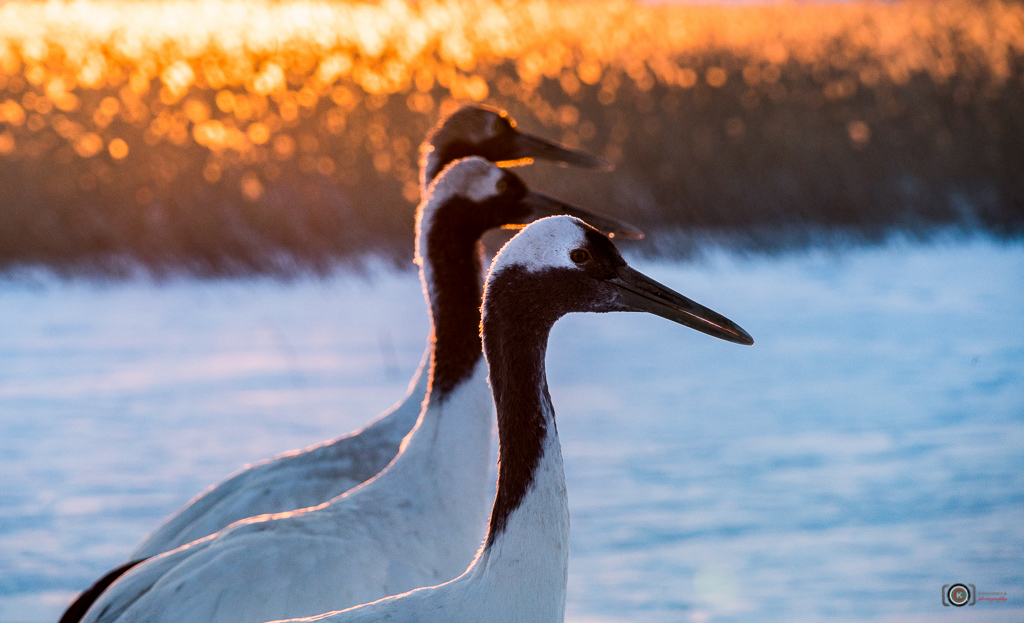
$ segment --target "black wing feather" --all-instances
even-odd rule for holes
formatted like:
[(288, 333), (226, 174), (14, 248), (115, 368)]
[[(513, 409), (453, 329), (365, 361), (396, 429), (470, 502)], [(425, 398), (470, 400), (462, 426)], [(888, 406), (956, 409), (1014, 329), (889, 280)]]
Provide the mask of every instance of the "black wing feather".
[(128, 562), (114, 569), (95, 582), (92, 586), (80, 594), (76, 600), (68, 607), (60, 619), (58, 623), (79, 623), (91, 606), (110, 585), (122, 575), (132, 568), (148, 559), (144, 558)]

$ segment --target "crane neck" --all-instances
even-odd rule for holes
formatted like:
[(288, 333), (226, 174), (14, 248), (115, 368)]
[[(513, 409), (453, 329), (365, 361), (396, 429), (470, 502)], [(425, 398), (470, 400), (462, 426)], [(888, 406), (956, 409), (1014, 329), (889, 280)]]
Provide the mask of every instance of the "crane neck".
[(478, 209), (469, 202), (460, 198), (454, 198), (433, 213), (427, 221), (422, 223), (420, 273), (431, 315), (433, 350), (431, 370), (431, 400), (444, 401), (455, 388), (471, 376), (474, 368), (483, 356), (479, 329), (481, 320), (480, 304), (483, 285), (482, 245), (480, 239), (487, 226), (481, 222)]
[[(536, 620), (560, 620), (564, 615), (568, 567), (569, 514), (564, 472), (553, 407), (547, 386), (544, 362), (548, 337), (556, 316), (535, 313), (544, 306), (530, 303), (532, 292), (519, 286), (524, 284), (521, 271), (507, 270), (494, 278), (489, 286), (483, 322), (484, 345), (497, 412), (499, 443), (499, 466), (498, 487), (485, 546), (476, 563), (476, 572), (486, 574), (495, 585), (507, 587), (500, 594), (509, 596), (508, 608), (536, 610)], [(523, 604), (522, 595), (530, 595), (530, 604)], [(499, 596), (494, 607), (504, 607)]]

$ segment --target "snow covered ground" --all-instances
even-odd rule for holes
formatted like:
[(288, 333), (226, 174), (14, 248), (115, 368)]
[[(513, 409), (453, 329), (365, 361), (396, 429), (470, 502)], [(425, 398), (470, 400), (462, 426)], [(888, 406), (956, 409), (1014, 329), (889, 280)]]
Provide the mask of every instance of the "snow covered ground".
[[(549, 353), (549, 375), (565, 457), (573, 523), (568, 616), (574, 622), (763, 621), (1024, 621), (1024, 246), (964, 240), (925, 246), (896, 243), (884, 247), (745, 259), (718, 254), (692, 266), (643, 262), (637, 268), (733, 319), (755, 336), (753, 348), (725, 343), (649, 315), (575, 315), (556, 325)], [(348, 275), (284, 283), (268, 280), (72, 283), (42, 277), (0, 282), (0, 622), (54, 622), (73, 595), (117, 563), (172, 510), (243, 464), (352, 430), (399, 398), (422, 353), (427, 323), (416, 275), (380, 273), (371, 281)], [(973, 583), (979, 592), (1005, 593), (1007, 601), (956, 608), (941, 605), (940, 587), (955, 582)]]

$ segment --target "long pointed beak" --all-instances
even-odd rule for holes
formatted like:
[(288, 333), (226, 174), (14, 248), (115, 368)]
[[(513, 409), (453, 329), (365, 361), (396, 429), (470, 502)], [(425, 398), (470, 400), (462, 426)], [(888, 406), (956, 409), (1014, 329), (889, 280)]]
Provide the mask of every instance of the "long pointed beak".
[(582, 151), (573, 150), (529, 134), (517, 132), (509, 160), (527, 158), (544, 159), (581, 167), (608, 171), (614, 168), (614, 165), (605, 159)]
[(748, 333), (732, 321), (672, 290), (637, 271), (625, 265), (618, 272), (618, 276), (608, 281), (619, 289), (617, 302), (629, 310), (648, 312), (689, 327), (715, 337), (738, 344), (751, 345), (755, 342)]
[(641, 239), (645, 236), (641, 231), (622, 221), (614, 218), (594, 213), (562, 202), (537, 192), (528, 191), (521, 201), (532, 209), (530, 222), (549, 216), (564, 215), (572, 216), (582, 220), (611, 238), (634, 239)]

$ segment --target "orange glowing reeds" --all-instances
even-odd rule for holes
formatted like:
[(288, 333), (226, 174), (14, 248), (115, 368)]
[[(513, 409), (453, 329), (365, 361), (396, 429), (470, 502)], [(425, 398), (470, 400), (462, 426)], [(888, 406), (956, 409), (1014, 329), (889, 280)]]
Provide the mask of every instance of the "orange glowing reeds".
[[(243, 150), (267, 144), (280, 126), (327, 99), (334, 110), (327, 123), (338, 130), (358, 96), (351, 86), (371, 95), (405, 94), (411, 110), (427, 114), (435, 110), (435, 84), (452, 100), (486, 100), (494, 90), (526, 100), (543, 79), (557, 80), (570, 95), (582, 84), (601, 85), (609, 104), (621, 79), (630, 79), (643, 91), (658, 83), (688, 89), (700, 79), (717, 88), (730, 80), (773, 82), (787, 61), (849, 70), (868, 88), (882, 78), (901, 83), (917, 72), (942, 81), (967, 65), (982, 64), (995, 82), (1008, 78), (1010, 59), (1024, 49), (1024, 7), (1016, 3), (924, 2), (806, 5), (783, 4), (739, 7), (636, 4), (627, 1), (577, 2), (567, 0), (403, 2), (392, 0), (376, 3), (297, 1), (170, 0), (147, 2), (80, 0), (69, 2), (8, 2), (0, 7), (0, 86), (8, 92), (0, 102), (0, 120), (13, 127), (54, 125), (37, 117), (76, 116), (55, 130), (85, 158), (102, 150), (96, 139), (116, 115), (133, 124), (148, 123), (153, 138), (181, 144), (192, 140), (213, 150)], [(687, 58), (709, 50), (720, 50), (745, 63), (742, 67), (693, 68)], [(106, 98), (91, 110), (80, 111), (83, 90), (118, 87), (119, 98)], [(152, 87), (158, 91), (150, 95), (177, 112), (154, 115), (145, 98)], [(826, 86), (829, 97), (841, 97), (859, 85), (840, 81)], [(216, 91), (216, 108), (185, 96), (201, 90)], [(555, 122), (558, 112), (533, 102), (543, 120)], [(14, 136), (3, 133), (0, 154), (14, 151)], [(515, 75), (495, 71), (511, 63)]]
[[(687, 150), (667, 149), (654, 163), (635, 165), (657, 176), (646, 182), (672, 185), (694, 163), (718, 161), (729, 167), (755, 156), (774, 163), (782, 154), (794, 161), (813, 138), (864, 150), (907, 109), (918, 79), (947, 90), (957, 106), (996, 96), (1021, 80), (1020, 60), (1024, 54), (1024, 5), (1010, 1), (878, 2), (729, 6), (562, 0), (469, 0), (354, 2), (304, 0), (12, 1), (0, 5), (0, 161), (22, 199), (0, 200), (0, 210), (20, 215), (26, 231), (52, 231), (53, 249), (63, 249), (67, 221), (99, 232), (81, 244), (100, 249), (132, 248), (139, 231), (153, 232), (146, 244), (163, 244), (167, 219), (207, 218), (195, 205), (259, 204), (318, 205), (306, 198), (364, 185), (375, 175), (411, 203), (418, 197), (416, 148), (430, 124), (463, 101), (490, 101), (559, 131), (562, 142), (591, 149), (619, 164), (635, 139), (652, 143), (670, 129)], [(274, 212), (246, 212), (231, 222), (241, 228), (322, 228), (324, 220), (348, 218), (324, 211), (308, 223)], [(918, 119), (927, 142), (948, 150), (953, 136), (935, 111)], [(386, 213), (375, 212), (361, 221), (382, 230), (398, 227)], [(184, 225), (179, 231), (184, 247), (196, 239)], [(826, 120), (840, 129), (836, 138), (824, 130)], [(799, 122), (777, 114), (788, 105)], [(282, 234), (282, 247), (302, 246)], [(745, 140), (762, 151), (737, 148)]]
[(880, 62), (893, 78), (919, 70), (942, 76), (956, 70), (957, 54), (970, 50), (1005, 77), (1008, 54), (1024, 46), (1021, 6), (1016, 4), (967, 2), (825, 5), (789, 4), (740, 7), (637, 4), (623, 1), (581, 3), (553, 0), (518, 2), (473, 1), (352, 3), (311, 1), (269, 2), (174, 0), (129, 3), (84, 0), (69, 2), (8, 2), (0, 8), (0, 62), (8, 75), (23, 67), (33, 84), (49, 83), (57, 75), (67, 82), (54, 86), (57, 95), (76, 85), (92, 88), (133, 77), (160, 78), (170, 97), (179, 97), (193, 84), (216, 89), (238, 85), (264, 95), (288, 88), (287, 73), (309, 74), (305, 85), (315, 90), (348, 77), (369, 93), (398, 93), (415, 86), (428, 91), (433, 77), (457, 97), (486, 98), (487, 67), (513, 59), (520, 79), (528, 84), (573, 70), (584, 83), (597, 83), (606, 67), (620, 68), (642, 83), (645, 73), (660, 81), (684, 86), (692, 79), (677, 57), (712, 47), (724, 49), (757, 63), (822, 62), (844, 66), (869, 58)]

